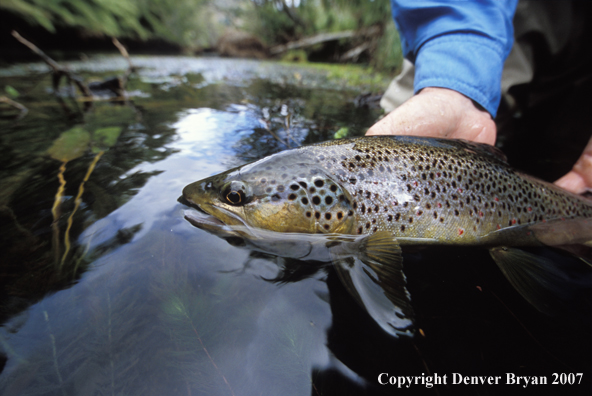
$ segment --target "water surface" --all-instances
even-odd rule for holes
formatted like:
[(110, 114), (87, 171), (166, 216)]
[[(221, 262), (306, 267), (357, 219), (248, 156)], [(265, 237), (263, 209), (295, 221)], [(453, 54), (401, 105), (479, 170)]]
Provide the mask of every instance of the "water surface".
[[(54, 97), (44, 64), (28, 64), (0, 70), (0, 86), (11, 85), (20, 93), (18, 100), (30, 109), (22, 120), (11, 119), (8, 109), (0, 113), (0, 209), (4, 256), (0, 281), (0, 343), (3, 365), (0, 377), (0, 393), (4, 395), (369, 395), (401, 392), (393, 387), (377, 385), (379, 373), (419, 376), (423, 374), (504, 375), (508, 373), (552, 377), (552, 373), (585, 373), (583, 384), (560, 388), (571, 394), (589, 394), (592, 350), (588, 319), (569, 314), (560, 319), (543, 316), (527, 304), (508, 284), (485, 251), (451, 248), (405, 253), (405, 267), (421, 334), (412, 339), (396, 340), (383, 333), (346, 292), (333, 270), (251, 252), (191, 226), (183, 217), (184, 206), (176, 201), (185, 185), (224, 170), (297, 145), (332, 139), (336, 131), (347, 126), (350, 136), (360, 135), (379, 117), (379, 111), (353, 105), (354, 97), (369, 90), (368, 85), (354, 86), (339, 74), (316, 68), (211, 58), (132, 58), (142, 69), (129, 80), (129, 103), (95, 102), (90, 109), (68, 97), (66, 90)], [(575, 145), (552, 157), (509, 156), (516, 164), (549, 179), (568, 169), (579, 148)], [(119, 58), (103, 57), (68, 65), (87, 78), (101, 79), (121, 72), (127, 65)], [(428, 389), (417, 385), (407, 390), (415, 394), (507, 394), (507, 387), (448, 386)], [(510, 154), (516, 152), (522, 141), (509, 135), (502, 140)], [(550, 138), (548, 145), (557, 144), (558, 138)]]

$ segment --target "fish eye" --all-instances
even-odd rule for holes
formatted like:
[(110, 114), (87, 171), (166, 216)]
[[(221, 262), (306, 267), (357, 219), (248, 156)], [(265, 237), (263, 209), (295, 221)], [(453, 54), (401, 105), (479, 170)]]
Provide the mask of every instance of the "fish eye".
[(221, 188), (220, 193), (220, 197), (221, 201), (227, 204), (235, 206), (239, 206), (247, 204), (249, 200), (247, 194), (247, 186), (243, 182), (237, 181), (233, 181), (228, 183), (227, 183)]
[(244, 202), (244, 192), (240, 190), (236, 191), (232, 190), (227, 193), (225, 197), (228, 203), (233, 204), (231, 205), (236, 205), (240, 204)]

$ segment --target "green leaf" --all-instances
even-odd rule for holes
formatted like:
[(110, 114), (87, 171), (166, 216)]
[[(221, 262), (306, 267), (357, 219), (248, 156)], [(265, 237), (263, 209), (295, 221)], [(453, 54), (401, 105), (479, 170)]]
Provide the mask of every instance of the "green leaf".
[(70, 161), (83, 155), (88, 148), (91, 138), (90, 133), (80, 126), (76, 126), (64, 132), (56, 139), (48, 150), (48, 154), (54, 159), (64, 162)]
[(334, 135), (334, 139), (340, 139), (345, 137), (348, 135), (349, 131), (348, 127), (341, 127)]
[(93, 148), (93, 152), (97, 148), (101, 150), (107, 149), (115, 145), (120, 134), (121, 134), (122, 128), (118, 126), (114, 126), (112, 127), (106, 127), (95, 130), (92, 137), (93, 139), (93, 143), (97, 146)]
[(9, 85), (6, 85), (5, 87), (5, 91), (9, 97), (15, 98), (19, 96), (19, 92), (13, 87)]

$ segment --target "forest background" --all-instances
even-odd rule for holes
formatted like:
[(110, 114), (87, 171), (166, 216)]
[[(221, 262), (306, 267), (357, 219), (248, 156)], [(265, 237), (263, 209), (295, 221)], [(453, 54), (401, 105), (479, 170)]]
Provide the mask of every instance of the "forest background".
[[(263, 58), (271, 57), (284, 60), (359, 63), (367, 64), (382, 72), (395, 72), (401, 65), (402, 57), (398, 34), (392, 21), (389, 2), (385, 0), (0, 0), (0, 62), (6, 62), (24, 50), (9, 33), (14, 29), (59, 59), (60, 53), (111, 50), (111, 37), (116, 37), (136, 53), (172, 53), (199, 54), (220, 52), (224, 55)], [(225, 53), (229, 40), (231, 46), (250, 46), (255, 52), (244, 54)], [(320, 42), (289, 49), (286, 44), (313, 37), (319, 38)], [(350, 32), (349, 36), (339, 39), (331, 39), (331, 33)]]

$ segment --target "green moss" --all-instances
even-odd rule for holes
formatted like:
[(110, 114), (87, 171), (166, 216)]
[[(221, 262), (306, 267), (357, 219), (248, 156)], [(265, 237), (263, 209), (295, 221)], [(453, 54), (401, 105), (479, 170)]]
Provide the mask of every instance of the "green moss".
[(360, 88), (366, 91), (371, 91), (382, 92), (393, 77), (391, 73), (383, 72), (378, 71), (371, 67), (358, 65), (344, 64), (334, 64), (310, 63), (310, 67), (326, 72), (329, 80), (337, 85), (345, 87)]
[(299, 50), (292, 50), (287, 52), (282, 56), (281, 61), (283, 62), (302, 63), (306, 63), (308, 60), (307, 52), (301, 49)]

